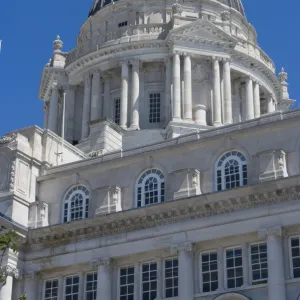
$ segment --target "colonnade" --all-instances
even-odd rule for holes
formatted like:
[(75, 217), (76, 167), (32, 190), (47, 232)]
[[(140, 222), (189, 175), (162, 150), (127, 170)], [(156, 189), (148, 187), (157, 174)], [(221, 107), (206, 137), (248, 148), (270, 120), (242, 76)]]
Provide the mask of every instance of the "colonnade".
[[(165, 117), (166, 125), (169, 121), (178, 122), (188, 122), (195, 123), (199, 125), (207, 125), (207, 110), (210, 109), (211, 113), (211, 125), (216, 127), (233, 123), (232, 78), (232, 72), (230, 60), (226, 58), (210, 57), (212, 69), (212, 96), (210, 108), (205, 103), (197, 104), (193, 104), (192, 93), (193, 90), (192, 85), (193, 80), (192, 75), (192, 55), (188, 53), (174, 51), (171, 57), (165, 60), (166, 71), (165, 96)], [(84, 75), (84, 93), (82, 117), (82, 129), (81, 140), (85, 140), (89, 135), (89, 122), (100, 119), (103, 116), (110, 115), (107, 106), (110, 100), (110, 79), (113, 76), (107, 72), (102, 72), (98, 69)], [(138, 60), (125, 60), (120, 62), (121, 72), (120, 115), (120, 125), (123, 129), (134, 130), (139, 130), (140, 106), (140, 68), (141, 62)], [(250, 120), (261, 116), (260, 102), (260, 83), (249, 76), (241, 76), (245, 82), (245, 97), (244, 101), (245, 113), (245, 120)], [(51, 101), (45, 104), (45, 127), (57, 133), (58, 131), (58, 114), (59, 88), (57, 85), (52, 87)], [(275, 111), (274, 99), (272, 95), (268, 95), (267, 113), (271, 113)], [(66, 93), (73, 97), (73, 103), (75, 98), (74, 89), (69, 88)], [(181, 70), (182, 63), (183, 65), (183, 73)], [(132, 109), (128, 114), (128, 108)], [(183, 64), (181, 61), (181, 57), (183, 57)], [(172, 116), (169, 115), (172, 110)], [(172, 109), (170, 105), (172, 102)]]

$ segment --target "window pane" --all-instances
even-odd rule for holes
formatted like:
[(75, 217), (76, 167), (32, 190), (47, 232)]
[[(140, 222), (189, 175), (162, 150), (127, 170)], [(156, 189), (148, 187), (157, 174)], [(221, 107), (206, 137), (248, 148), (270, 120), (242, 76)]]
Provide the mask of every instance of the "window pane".
[(125, 267), (120, 269), (120, 296), (125, 297), (124, 299), (130, 299), (133, 297), (134, 293), (134, 267), (132, 266), (128, 266), (130, 267)]
[(203, 292), (209, 292), (214, 291), (218, 289), (218, 268), (217, 253), (215, 252), (212, 252), (208, 253), (204, 253), (201, 258), (202, 260), (202, 288)]
[(165, 297), (167, 298), (176, 297), (178, 292), (178, 258), (175, 258), (171, 259), (165, 260)]
[(58, 288), (58, 280), (50, 280), (45, 282), (44, 299), (45, 300), (58, 300)]
[(227, 287), (229, 288), (233, 288), (240, 287), (243, 283), (243, 272), (242, 253), (242, 249), (240, 248), (233, 248), (235, 249), (230, 249), (226, 250), (226, 258), (227, 278)]

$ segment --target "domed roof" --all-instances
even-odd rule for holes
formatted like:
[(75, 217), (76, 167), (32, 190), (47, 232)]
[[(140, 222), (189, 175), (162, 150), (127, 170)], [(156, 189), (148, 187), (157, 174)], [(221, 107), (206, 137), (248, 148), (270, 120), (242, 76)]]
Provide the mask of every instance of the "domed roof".
[[(93, 15), (98, 12), (101, 8), (114, 2), (120, 1), (118, 0), (93, 0), (93, 4), (92, 5), (89, 13), (89, 17)], [(242, 14), (245, 15), (244, 9), (242, 4), (241, 0), (215, 0), (223, 4), (236, 10)], [(174, 0), (174, 4), (175, 2), (175, 0)]]

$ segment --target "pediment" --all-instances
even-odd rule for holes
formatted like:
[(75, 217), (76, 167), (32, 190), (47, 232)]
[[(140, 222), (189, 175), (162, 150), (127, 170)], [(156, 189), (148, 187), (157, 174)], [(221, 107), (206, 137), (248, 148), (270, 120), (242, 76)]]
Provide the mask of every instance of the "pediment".
[(234, 46), (238, 41), (233, 37), (209, 21), (202, 19), (198, 20), (193, 22), (174, 29), (170, 31), (168, 38), (173, 41), (177, 40), (184, 41), (184, 40), (189, 41), (200, 42), (212, 44), (226, 44)]

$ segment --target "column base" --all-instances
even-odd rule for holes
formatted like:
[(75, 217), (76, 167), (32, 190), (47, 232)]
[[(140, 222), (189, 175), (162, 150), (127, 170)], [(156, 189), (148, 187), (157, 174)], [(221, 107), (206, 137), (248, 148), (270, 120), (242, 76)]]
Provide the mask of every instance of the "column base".
[(128, 129), (127, 125), (120, 125), (121, 128), (125, 130), (129, 130)]
[(187, 118), (183, 119), (183, 122), (186, 123), (190, 124), (194, 124), (196, 122), (191, 118)]
[(213, 125), (215, 127), (220, 127), (224, 125), (220, 122), (214, 122)]
[(172, 120), (172, 122), (182, 122), (183, 120), (182, 119), (177, 117), (173, 117)]
[(127, 130), (133, 131), (136, 130), (140, 130), (140, 127), (137, 125), (131, 125)]

